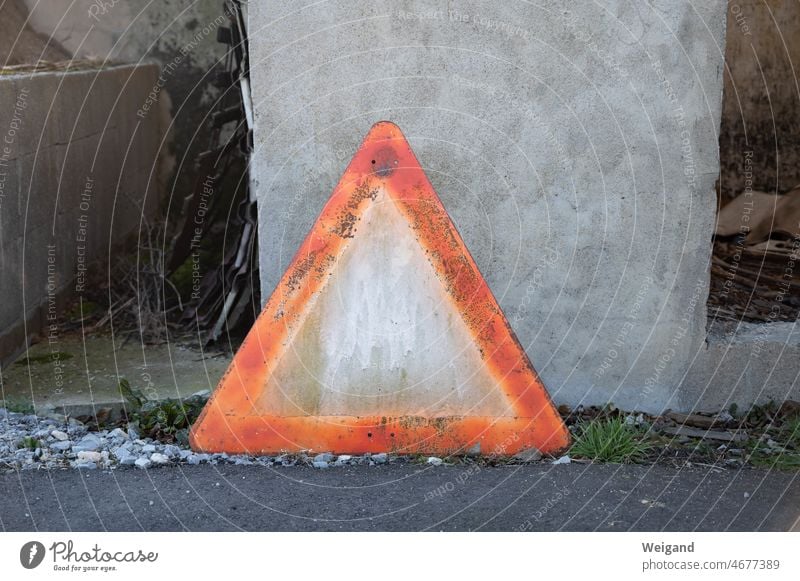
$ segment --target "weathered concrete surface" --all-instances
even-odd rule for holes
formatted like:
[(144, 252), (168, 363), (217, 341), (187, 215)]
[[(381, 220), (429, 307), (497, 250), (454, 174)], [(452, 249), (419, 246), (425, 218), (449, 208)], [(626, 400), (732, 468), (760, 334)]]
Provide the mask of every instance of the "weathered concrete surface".
[(37, 335), (48, 336), (51, 324), (63, 323), (62, 297), (86, 292), (86, 268), (94, 261), (111, 259), (109, 248), (140, 227), (158, 206), (158, 154), (162, 133), (158, 116), (139, 118), (136, 113), (158, 79), (159, 71), (155, 64), (66, 73), (45, 73), (0, 77), (0, 272), (0, 362), (7, 363)]
[(527, 3), (439, 2), (423, 0), (398, 2), (250, 2), (249, 31), (256, 119), (256, 151), (252, 164), (259, 195), (262, 298), (267, 299), (369, 127), (381, 118), (396, 122), (407, 137), (511, 323), (557, 403), (604, 404), (611, 401), (624, 408), (657, 411), (690, 407), (693, 402), (679, 386), (694, 356), (703, 347), (711, 236), (715, 205), (714, 184), (719, 171), (717, 139), (721, 104), (726, 2), (659, 2), (637, 5), (617, 0), (565, 8), (562, 2)]
[(87, 58), (130, 63), (157, 62), (161, 67), (161, 76), (155, 90), (169, 119), (165, 126), (170, 140), (162, 144), (163, 170), (162, 182), (167, 187), (174, 186), (174, 205), (180, 207), (182, 199), (193, 186), (197, 173), (192, 163), (196, 154), (208, 146), (209, 131), (204, 125), (211, 108), (223, 92), (214, 84), (215, 70), (222, 63), (228, 47), (216, 41), (216, 28), (228, 25), (221, 0), (131, 0), (120, 1), (76, 0), (43, 3), (36, 0), (23, 0), (30, 13), (29, 26), (45, 37), (51, 37), (77, 58)]
[(185, 398), (199, 391), (213, 390), (230, 362), (229, 357), (215, 353), (206, 353), (177, 344), (143, 345), (136, 341), (104, 334), (74, 334), (61, 337), (52, 347), (45, 341), (32, 346), (15, 364), (5, 366), (2, 371), (2, 392), (0, 400), (6, 399), (9, 405), (31, 405), (40, 416), (48, 411), (65, 411), (73, 416), (92, 415), (99, 409), (110, 407), (114, 416), (122, 409), (123, 400), (119, 391), (120, 380), (126, 379), (133, 389), (141, 391), (149, 400)]
[(757, 190), (783, 193), (800, 183), (800, 89), (798, 82), (800, 54), (800, 3), (782, 0), (733, 0), (729, 3), (728, 15), (724, 96), (720, 142), (722, 203), (739, 194), (748, 186)]
[(800, 400), (800, 327), (795, 323), (781, 322), (768, 324), (740, 323), (733, 328), (723, 329), (717, 324), (711, 326), (706, 346), (698, 351), (685, 378), (683, 389), (690, 408), (700, 411), (716, 411), (727, 408), (734, 403), (740, 407), (751, 402), (765, 403), (771, 400), (779, 403), (789, 399)]
[(29, 64), (38, 60), (55, 61), (60, 61), (68, 59), (68, 54), (55, 40), (34, 31), (28, 23), (28, 12), (22, 0), (7, 0), (0, 5), (0, 58), (0, 65), (7, 66)]
[(246, 530), (250, 531), (787, 531), (797, 523), (800, 512), (800, 486), (797, 474), (749, 470), (711, 471), (697, 467), (678, 470), (656, 466), (538, 465), (498, 467), (397, 465), (319, 470), (308, 468), (268, 468), (257, 466), (197, 466), (142, 470), (133, 468), (110, 471), (28, 471), (0, 474), (0, 530), (9, 531), (184, 531)]

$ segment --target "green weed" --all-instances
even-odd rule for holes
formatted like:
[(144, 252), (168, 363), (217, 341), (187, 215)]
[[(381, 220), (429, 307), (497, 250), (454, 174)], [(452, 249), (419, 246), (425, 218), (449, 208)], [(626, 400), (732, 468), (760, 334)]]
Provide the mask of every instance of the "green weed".
[(785, 439), (788, 444), (796, 448), (800, 448), (800, 416), (795, 416), (790, 419), (785, 421), (781, 430), (781, 437)]
[(126, 412), (130, 421), (137, 425), (142, 432), (150, 437), (163, 441), (177, 441), (181, 443), (188, 443), (188, 430), (200, 414), (207, 400), (205, 397), (194, 396), (181, 400), (176, 399), (154, 400), (148, 400), (140, 390), (133, 389), (127, 379), (121, 379), (119, 383), (119, 391), (126, 404)]
[(25, 449), (34, 450), (42, 446), (38, 439), (28, 436), (23, 438), (19, 441), (17, 445), (18, 449)]
[(754, 466), (761, 468), (782, 470), (787, 471), (800, 469), (800, 454), (791, 453), (784, 450), (771, 454), (766, 454), (759, 450), (755, 450), (748, 457), (749, 462)]
[(4, 400), (0, 401), (0, 407), (3, 407), (10, 412), (28, 415), (35, 413), (34, 407), (31, 401), (29, 400), (14, 398), (9, 398)]
[(643, 440), (634, 428), (625, 424), (624, 420), (620, 417), (595, 420), (580, 425), (579, 431), (575, 438), (575, 442), (570, 450), (570, 455), (605, 463), (628, 463), (642, 461), (651, 447), (650, 443)]

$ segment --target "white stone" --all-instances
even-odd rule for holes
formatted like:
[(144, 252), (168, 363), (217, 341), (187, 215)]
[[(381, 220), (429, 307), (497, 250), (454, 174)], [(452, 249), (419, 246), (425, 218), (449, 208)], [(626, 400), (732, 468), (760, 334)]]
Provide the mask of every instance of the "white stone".
[(111, 452), (114, 457), (120, 460), (127, 457), (131, 455), (129, 450), (120, 446), (120, 447), (113, 448)]
[(102, 453), (95, 451), (80, 451), (77, 455), (78, 461), (96, 462), (100, 462), (103, 458)]
[(113, 438), (117, 438), (128, 439), (128, 435), (125, 431), (120, 428), (115, 428), (115, 429), (111, 431), (108, 435), (108, 437)]
[(163, 451), (164, 455), (170, 458), (174, 458), (180, 456), (181, 450), (178, 446), (172, 445), (166, 445)]
[(159, 453), (153, 453), (150, 457), (151, 462), (155, 464), (160, 465), (168, 464), (171, 460), (166, 455)]
[(94, 451), (98, 449), (101, 445), (100, 439), (93, 435), (87, 435), (78, 442), (73, 444), (72, 448), (74, 452), (78, 453), (82, 451)]
[(717, 419), (721, 422), (726, 423), (732, 421), (733, 421), (734, 417), (726, 410), (724, 410), (717, 415)]

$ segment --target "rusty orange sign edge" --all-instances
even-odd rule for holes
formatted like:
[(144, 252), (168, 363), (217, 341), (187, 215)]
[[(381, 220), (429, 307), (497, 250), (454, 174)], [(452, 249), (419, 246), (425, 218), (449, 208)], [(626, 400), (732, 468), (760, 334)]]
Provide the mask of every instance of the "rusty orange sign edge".
[[(400, 129), (394, 123), (382, 121), (372, 127), (274, 291), (190, 433), (190, 444), (196, 451), (262, 454), (311, 450), (354, 453), (393, 451), (400, 453), (456, 453), (480, 448), (482, 454), (509, 455), (534, 447), (547, 454), (567, 447), (570, 436), (542, 383)], [(283, 350), (294, 326), (301, 323), (311, 298), (321, 291), (343, 248), (353, 239), (360, 217), (377, 195), (378, 188), (383, 188), (400, 209), (477, 344), (486, 365), (513, 406), (515, 417), (449, 417), (445, 418), (316, 416), (282, 417), (260, 413), (254, 406)]]

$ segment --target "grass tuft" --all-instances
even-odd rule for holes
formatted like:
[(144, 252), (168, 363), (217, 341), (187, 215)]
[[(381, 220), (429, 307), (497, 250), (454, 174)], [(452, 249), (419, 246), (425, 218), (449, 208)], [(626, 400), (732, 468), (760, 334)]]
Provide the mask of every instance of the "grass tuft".
[(196, 421), (207, 401), (207, 396), (192, 396), (182, 400), (173, 399), (157, 400), (149, 400), (140, 390), (132, 388), (129, 382), (125, 379), (121, 379), (119, 383), (119, 392), (126, 402), (125, 411), (129, 421), (135, 424), (145, 435), (163, 442), (177, 441), (181, 443), (188, 443), (188, 431), (191, 425)]
[(772, 455), (767, 455), (755, 452), (749, 456), (750, 463), (759, 468), (782, 470), (783, 471), (794, 471), (800, 469), (800, 455), (782, 452)]
[(20, 440), (17, 444), (17, 449), (23, 449), (34, 450), (42, 446), (41, 442), (37, 439), (29, 436), (26, 436)]
[(648, 442), (643, 440), (634, 428), (625, 424), (624, 420), (620, 417), (594, 420), (580, 425), (579, 431), (575, 438), (575, 442), (570, 450), (570, 455), (604, 463), (633, 463), (643, 460), (652, 445)]
[(789, 445), (800, 449), (800, 415), (792, 417), (791, 419), (785, 421), (782, 430), (782, 435), (786, 440)]
[(15, 413), (20, 413), (28, 415), (35, 413), (34, 407), (32, 401), (18, 398), (10, 398), (4, 400), (0, 399), (0, 408), (5, 408), (7, 411)]

